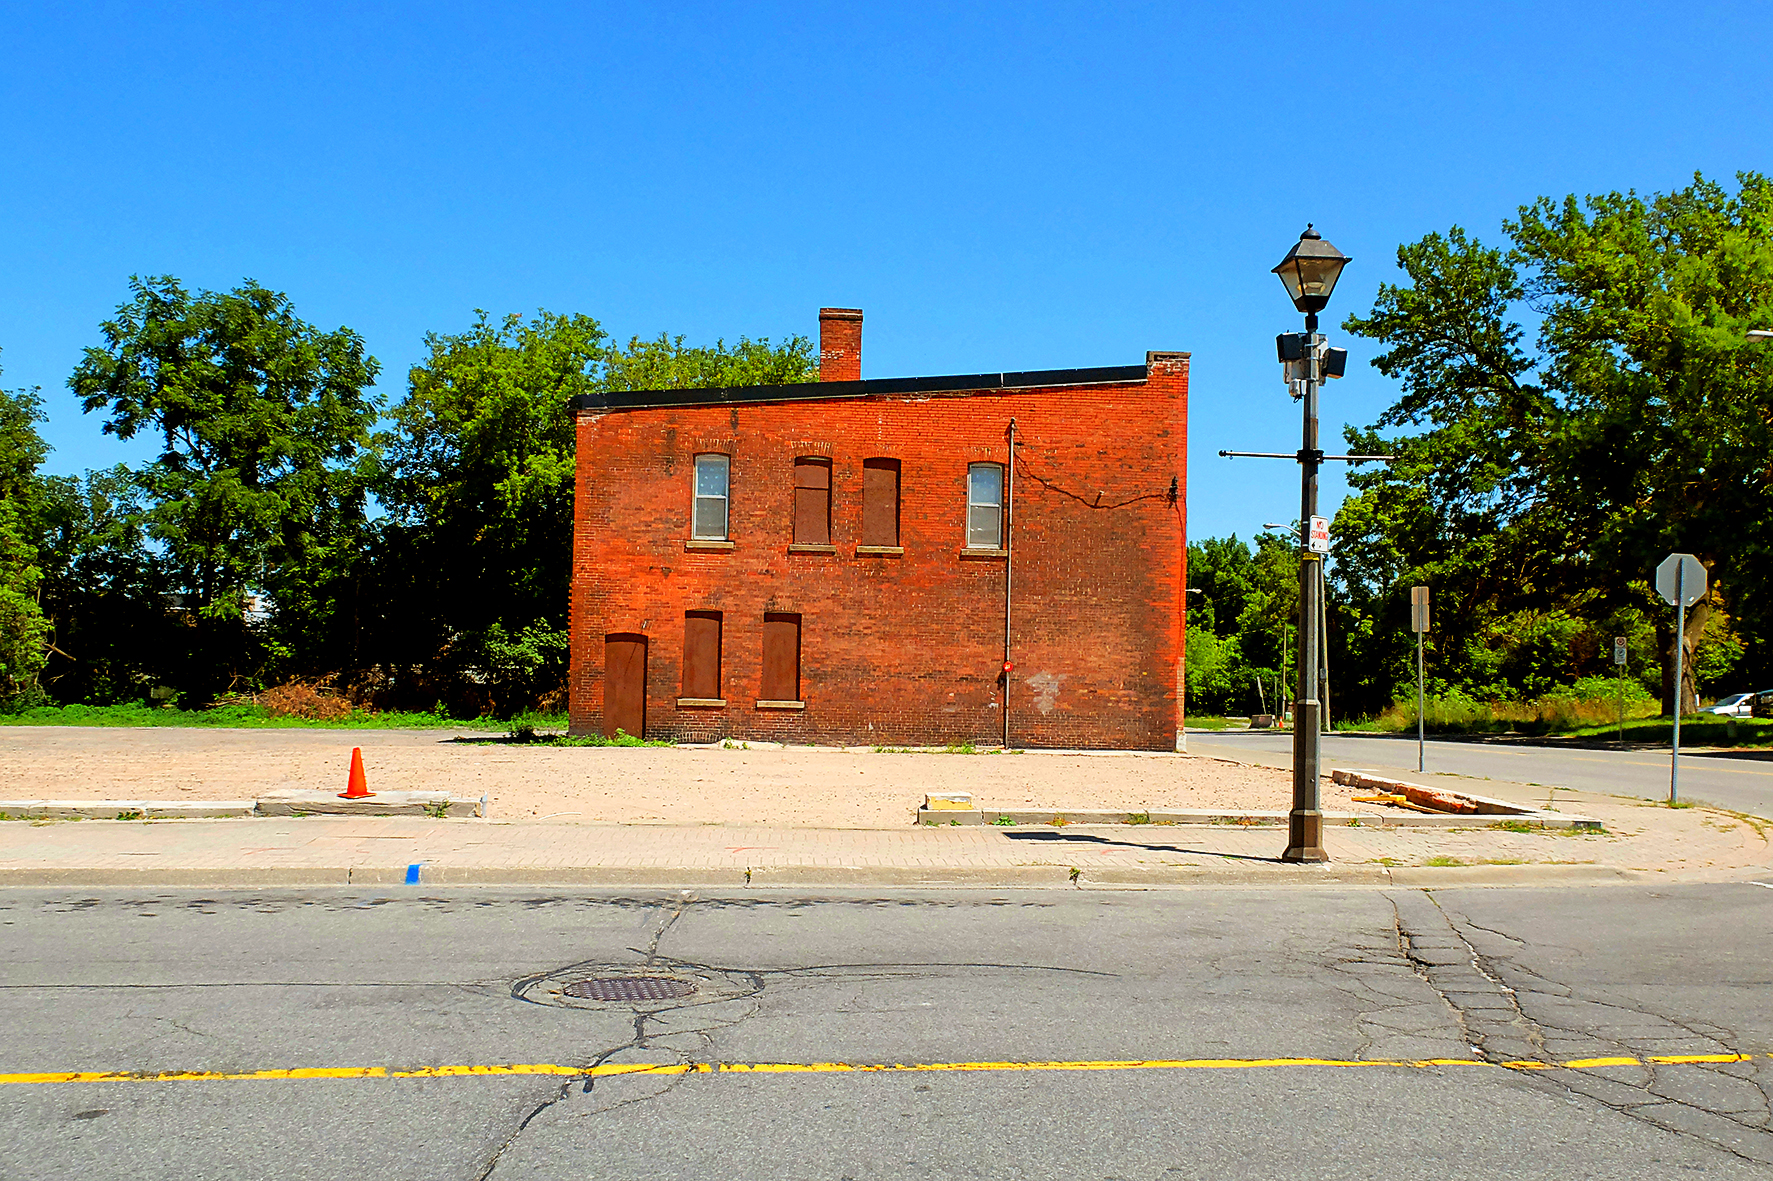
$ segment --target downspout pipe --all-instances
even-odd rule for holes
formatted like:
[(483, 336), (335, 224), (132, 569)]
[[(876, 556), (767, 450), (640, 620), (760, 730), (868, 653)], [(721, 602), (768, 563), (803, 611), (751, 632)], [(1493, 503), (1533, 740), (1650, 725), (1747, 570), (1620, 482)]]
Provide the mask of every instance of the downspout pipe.
[(1016, 421), (1012, 416), (1008, 425), (1009, 454), (1006, 475), (1003, 533), (1005, 560), (1004, 635), (1003, 666), (1003, 749), (1010, 750), (1010, 688), (1013, 665), (1011, 657), (1011, 636), (1013, 563), (1012, 534), (1014, 481), (1015, 471)]

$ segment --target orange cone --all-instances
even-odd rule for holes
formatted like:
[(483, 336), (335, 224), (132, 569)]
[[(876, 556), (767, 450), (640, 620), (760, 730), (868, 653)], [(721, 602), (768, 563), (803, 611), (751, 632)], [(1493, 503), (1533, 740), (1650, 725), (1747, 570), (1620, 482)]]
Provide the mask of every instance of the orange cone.
[(376, 794), (368, 790), (360, 748), (353, 748), (347, 791), (339, 794), (340, 798), (349, 799), (358, 799), (370, 797)]

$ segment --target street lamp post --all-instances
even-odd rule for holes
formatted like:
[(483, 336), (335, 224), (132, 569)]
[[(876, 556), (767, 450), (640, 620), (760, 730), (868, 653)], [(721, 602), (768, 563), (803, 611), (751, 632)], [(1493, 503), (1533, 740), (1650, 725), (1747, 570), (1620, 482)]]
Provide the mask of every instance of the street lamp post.
[(1326, 455), (1318, 445), (1318, 394), (1323, 380), (1344, 375), (1347, 351), (1329, 348), (1325, 337), (1317, 333), (1317, 314), (1326, 307), (1344, 266), (1351, 260), (1309, 227), (1273, 272), (1280, 277), (1297, 310), (1305, 315), (1305, 332), (1281, 334), (1275, 342), (1292, 395), (1303, 403), (1302, 445), (1295, 454), (1219, 451), (1222, 457), (1280, 458), (1297, 460), (1301, 469), (1300, 603), (1299, 688), (1295, 706), (1293, 804), (1289, 818), (1289, 843), (1281, 859), (1294, 862), (1320, 862), (1328, 860), (1323, 844), (1319, 778), (1321, 763), (1321, 707), (1318, 690), (1320, 555), (1312, 552), (1308, 541), (1312, 518), (1316, 516), (1318, 471), (1323, 461), (1368, 462), (1394, 459), (1384, 455)]
[[(1317, 332), (1317, 314), (1326, 307), (1342, 271), (1350, 260), (1309, 226), (1273, 271), (1282, 281), (1297, 310), (1305, 315), (1305, 334), (1283, 334), (1276, 345), (1303, 406), (1302, 443), (1297, 458), (1301, 468), (1301, 529), (1317, 514), (1319, 469), (1324, 457), (1319, 444), (1319, 392), (1328, 360), (1338, 376), (1346, 354), (1330, 359), (1325, 338)], [(1321, 726), (1317, 670), (1319, 639), (1317, 565), (1322, 556), (1312, 553), (1300, 539), (1300, 627), (1298, 696), (1295, 702), (1293, 804), (1289, 817), (1289, 843), (1281, 858), (1286, 861), (1319, 862), (1329, 859), (1323, 846), (1320, 792)]]

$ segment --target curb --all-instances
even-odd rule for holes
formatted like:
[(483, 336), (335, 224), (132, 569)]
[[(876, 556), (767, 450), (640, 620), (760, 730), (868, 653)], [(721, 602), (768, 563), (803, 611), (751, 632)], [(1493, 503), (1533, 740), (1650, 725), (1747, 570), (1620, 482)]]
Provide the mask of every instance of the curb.
[(137, 821), (142, 820), (286, 817), (313, 815), (446, 816), (453, 809), (460, 816), (482, 817), (485, 813), (486, 798), (453, 797), (446, 791), (383, 791), (366, 798), (346, 799), (327, 791), (296, 790), (272, 792), (256, 800), (208, 801), (156, 800), (0, 800), (0, 820), (77, 819)]
[[(1152, 810), (1133, 814), (1123, 810), (1080, 809), (1062, 811), (1002, 810), (944, 807), (930, 807), (926, 805), (916, 811), (916, 823), (924, 826), (964, 825), (1040, 826), (1063, 827), (1077, 825), (1151, 826), (1194, 825), (1268, 826), (1286, 825), (1289, 816), (1287, 811), (1191, 809)], [(1346, 824), (1355, 821), (1365, 824), (1380, 825), (1389, 819), (1377, 813), (1324, 812), (1323, 817), (1325, 824)]]
[(1598, 818), (1572, 813), (1552, 812), (1495, 798), (1442, 787), (1429, 787), (1358, 769), (1337, 769), (1332, 772), (1332, 780), (1339, 785), (1388, 793), (1395, 800), (1400, 795), (1411, 804), (1421, 808), (1431, 808), (1456, 820), (1476, 820), (1482, 823), (1502, 823), (1510, 819), (1547, 828), (1570, 828), (1578, 830), (1599, 831), (1603, 826)]
[[(1220, 867), (1104, 868), (1082, 870), (1074, 882), (1068, 866), (968, 867), (754, 867), (750, 869), (619, 867), (454, 867), (419, 864), (417, 876), (410, 867), (268, 868), (0, 869), (0, 890), (50, 887), (264, 889), (299, 887), (574, 887), (666, 890), (694, 886), (730, 890), (894, 888), (953, 889), (1156, 889), (1197, 887), (1326, 888), (1432, 888), (1625, 885), (1654, 879), (1672, 884), (1682, 881), (1647, 872), (1600, 866), (1542, 866), (1386, 867), (1364, 863), (1335, 863), (1265, 868)], [(1733, 881), (1745, 874), (1701, 875), (1693, 880)]]

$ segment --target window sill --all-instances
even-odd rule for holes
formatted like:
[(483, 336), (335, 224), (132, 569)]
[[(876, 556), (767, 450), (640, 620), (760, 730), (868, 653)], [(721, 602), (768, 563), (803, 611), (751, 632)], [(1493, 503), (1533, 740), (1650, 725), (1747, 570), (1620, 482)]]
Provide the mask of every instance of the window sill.
[(789, 553), (803, 553), (836, 554), (837, 550), (835, 546), (830, 544), (808, 543), (792, 543), (787, 547)]
[(1008, 550), (999, 548), (973, 548), (969, 547), (959, 551), (959, 556), (964, 559), (984, 559), (1007, 558)]
[(904, 547), (898, 546), (886, 546), (858, 545), (855, 552), (857, 556), (902, 556), (905, 552)]
[(735, 549), (735, 543), (730, 540), (712, 540), (693, 539), (684, 541), (684, 550), (689, 551), (731, 551)]
[(678, 698), (675, 705), (679, 708), (695, 708), (699, 707), (710, 708), (725, 707), (728, 702), (724, 699)]
[(803, 701), (777, 700), (758, 700), (755, 704), (756, 709), (787, 710), (805, 710), (805, 705)]

